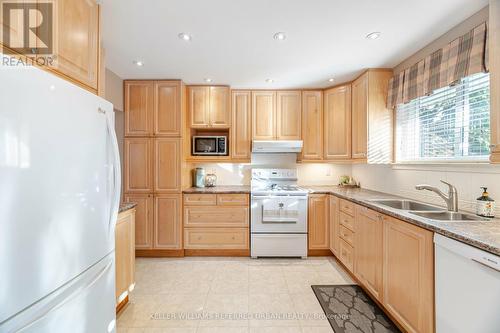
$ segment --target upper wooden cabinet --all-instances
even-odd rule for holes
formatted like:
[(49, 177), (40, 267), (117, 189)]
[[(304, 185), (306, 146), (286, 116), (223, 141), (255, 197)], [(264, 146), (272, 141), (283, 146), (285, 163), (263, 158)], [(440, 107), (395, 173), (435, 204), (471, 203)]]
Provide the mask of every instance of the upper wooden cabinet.
[(155, 101), (154, 94), (155, 89), (153, 81), (124, 81), (124, 95), (125, 101), (124, 110), (125, 136), (149, 136), (153, 134), (153, 113)]
[(301, 91), (278, 91), (276, 94), (277, 99), (276, 116), (276, 138), (279, 140), (301, 140)]
[(383, 225), (385, 216), (377, 212), (361, 206), (356, 206), (356, 220), (354, 272), (356, 276), (370, 292), (374, 296), (381, 301), (382, 293), (382, 277)]
[(251, 91), (232, 91), (232, 103), (231, 107), (232, 113), (231, 144), (231, 155), (232, 159), (250, 160), (251, 154)]
[(324, 156), (326, 160), (339, 160), (351, 158), (351, 85), (345, 85), (326, 90), (324, 93), (324, 141)]
[(99, 7), (95, 0), (66, 0), (55, 2), (57, 14), (57, 31), (55, 35), (56, 40), (56, 56), (53, 65), (57, 71), (97, 91), (99, 46)]
[(392, 70), (368, 70), (352, 83), (352, 159), (366, 160), (369, 163), (392, 163), (393, 111), (386, 108), (386, 102), (388, 86), (388, 82), (392, 74)]
[(155, 88), (154, 116), (154, 135), (159, 136), (180, 137), (182, 133), (182, 123), (181, 100), (182, 92), (181, 94), (182, 85), (180, 81), (156, 81), (154, 86)]
[(325, 249), (329, 249), (329, 225), (330, 221), (329, 216), (329, 205), (328, 200), (329, 196), (325, 194), (312, 194), (309, 196), (308, 215), (308, 246), (309, 250)]
[(153, 191), (153, 186), (152, 143), (152, 139), (146, 138), (125, 138), (124, 143), (124, 191), (127, 193), (145, 193)]
[(276, 137), (276, 91), (252, 91), (252, 138), (255, 140), (274, 140)]
[(302, 94), (302, 132), (303, 146), (301, 160), (321, 160), (323, 157), (323, 95), (322, 91), (304, 91)]
[(255, 140), (297, 140), (301, 138), (301, 95), (300, 91), (252, 91), (252, 138)]
[(384, 221), (383, 236), (383, 303), (392, 316), (404, 327), (407, 332), (434, 332), (434, 272), (433, 233), (429, 231), (399, 220), (388, 218)]
[(229, 87), (215, 86), (210, 87), (206, 86), (190, 86), (188, 89), (188, 96), (190, 124), (190, 128), (229, 128), (231, 124), (231, 118), (229, 96)]

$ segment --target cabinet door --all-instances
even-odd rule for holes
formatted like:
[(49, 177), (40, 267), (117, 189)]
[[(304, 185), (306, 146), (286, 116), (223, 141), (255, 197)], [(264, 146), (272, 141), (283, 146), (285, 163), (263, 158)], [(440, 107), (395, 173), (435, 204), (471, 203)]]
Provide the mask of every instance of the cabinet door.
[(321, 160), (323, 157), (323, 110), (322, 91), (304, 91), (302, 94), (302, 137), (303, 141), (302, 160)]
[(153, 196), (150, 194), (125, 194), (124, 199), (125, 202), (132, 202), (138, 204), (135, 208), (135, 249), (151, 249), (153, 246)]
[(329, 222), (330, 238), (329, 242), (330, 249), (334, 255), (338, 256), (339, 254), (340, 239), (339, 232), (340, 228), (339, 217), (339, 199), (331, 194), (329, 197)]
[(97, 90), (99, 43), (99, 8), (95, 0), (64, 0), (66, 1), (56, 1), (55, 6), (57, 13), (57, 32), (55, 36), (56, 40), (56, 57), (53, 63), (54, 68), (61, 73), (92, 88)]
[(398, 320), (408, 332), (434, 332), (434, 273), (433, 236), (432, 232), (392, 218), (384, 220), (383, 263), (383, 303), (388, 311)]
[(154, 170), (154, 191), (159, 193), (166, 192), (179, 192), (181, 189), (181, 154), (182, 156), (181, 147), (181, 139), (171, 138), (159, 138), (154, 140), (154, 159), (155, 163)]
[(324, 194), (313, 194), (309, 196), (308, 217), (308, 245), (310, 250), (315, 249), (329, 249), (329, 214), (328, 195)]
[(125, 81), (124, 85), (125, 95), (125, 103), (124, 107), (125, 117), (125, 136), (149, 136), (153, 134), (153, 128), (154, 92), (154, 83), (151, 81)]
[(135, 259), (134, 230), (135, 226), (134, 219), (134, 210), (130, 210), (119, 214), (115, 230), (115, 252), (116, 294), (117, 303), (121, 301), (120, 298), (124, 298), (125, 293), (128, 293), (128, 289), (134, 282)]
[(188, 87), (189, 114), (190, 116), (190, 128), (207, 128), (210, 123), (210, 94), (209, 87), (203, 86)]
[(232, 91), (232, 117), (231, 138), (231, 154), (233, 159), (240, 159), (249, 160), (251, 156), (251, 91)]
[(367, 131), (368, 95), (368, 73), (366, 73), (352, 83), (352, 159), (365, 159), (367, 156)]
[(277, 106), (276, 111), (277, 131), (276, 135), (278, 140), (301, 140), (301, 91), (277, 91)]
[(161, 249), (182, 249), (182, 239), (181, 206), (181, 194), (165, 194), (161, 195), (155, 196), (154, 230), (154, 248)]
[(133, 192), (140, 193), (151, 192), (153, 189), (152, 178), (152, 139), (146, 138), (124, 138), (124, 192), (129, 193)]
[(490, 135), (491, 144), (490, 148), (491, 150), (490, 161), (493, 163), (500, 163), (500, 43), (498, 42), (500, 39), (500, 2), (498, 1), (491, 1), (489, 9), (489, 26), (488, 30), (489, 50), (490, 94), (490, 124), (491, 128)]
[(181, 95), (181, 85), (179, 81), (160, 81), (155, 83), (154, 123), (154, 134), (158, 136), (181, 137), (182, 131)]
[(209, 95), (210, 103), (210, 127), (215, 128), (229, 128), (231, 125), (231, 117), (229, 101), (229, 87), (210, 87), (210, 97)]
[(355, 244), (354, 273), (363, 285), (379, 300), (381, 300), (382, 284), (382, 275), (383, 225), (384, 217), (383, 215), (365, 207), (356, 206), (356, 221)]
[(346, 85), (330, 89), (325, 92), (324, 117), (324, 122), (325, 132), (324, 136), (325, 148), (325, 159), (332, 160), (351, 159), (351, 89), (350, 85)]
[(276, 139), (276, 92), (272, 91), (254, 91), (252, 94), (252, 138), (255, 140), (272, 140)]

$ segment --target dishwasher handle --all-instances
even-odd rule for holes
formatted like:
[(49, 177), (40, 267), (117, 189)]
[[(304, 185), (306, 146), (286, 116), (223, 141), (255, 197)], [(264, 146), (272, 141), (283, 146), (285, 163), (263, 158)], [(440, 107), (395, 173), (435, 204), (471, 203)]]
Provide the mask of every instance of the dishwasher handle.
[[(485, 267), (493, 270), (497, 272), (500, 272), (500, 270), (498, 267), (500, 265), (499, 263), (494, 261), (491, 259), (486, 257), (482, 257), (481, 260), (480, 260), (473, 258), (471, 260)], [(491, 261), (491, 265), (490, 263)], [(496, 265), (497, 267), (495, 267)]]

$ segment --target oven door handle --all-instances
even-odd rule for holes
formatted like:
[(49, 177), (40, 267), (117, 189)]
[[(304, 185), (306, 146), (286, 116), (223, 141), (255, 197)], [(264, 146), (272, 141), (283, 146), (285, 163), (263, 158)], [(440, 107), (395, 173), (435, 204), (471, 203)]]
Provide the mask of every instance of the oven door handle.
[(295, 220), (267, 220), (263, 219), (262, 222), (262, 223), (267, 224), (295, 224), (299, 221)]

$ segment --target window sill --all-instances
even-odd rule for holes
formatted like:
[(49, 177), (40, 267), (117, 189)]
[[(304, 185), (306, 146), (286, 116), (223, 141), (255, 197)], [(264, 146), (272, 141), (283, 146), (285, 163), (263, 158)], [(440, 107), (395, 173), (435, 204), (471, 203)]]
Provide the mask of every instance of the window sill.
[(500, 169), (497, 164), (491, 164), (488, 160), (480, 161), (453, 161), (415, 162), (400, 162), (391, 164), (391, 168), (394, 170), (405, 170), (428, 171), (437, 171), (460, 172), (477, 173), (500, 174)]

